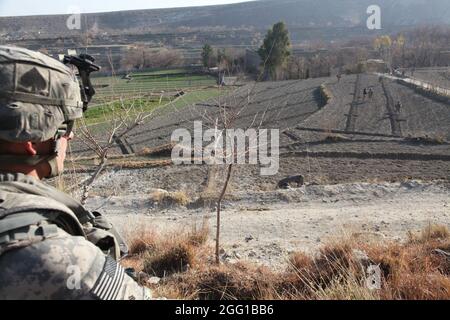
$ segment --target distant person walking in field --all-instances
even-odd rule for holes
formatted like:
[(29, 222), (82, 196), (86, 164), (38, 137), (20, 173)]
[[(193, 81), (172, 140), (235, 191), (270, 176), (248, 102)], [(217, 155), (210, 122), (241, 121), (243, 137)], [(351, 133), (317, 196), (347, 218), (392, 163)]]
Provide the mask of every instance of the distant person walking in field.
[(373, 98), (374, 92), (371, 87), (368, 92), (369, 98), (370, 99), (372, 99)]
[(397, 114), (400, 114), (402, 110), (403, 106), (401, 102), (402, 101), (398, 101), (395, 106), (395, 110)]
[(367, 88), (364, 88), (363, 93), (363, 101), (365, 101), (368, 93)]
[(341, 74), (337, 74), (337, 78), (338, 84), (341, 80), (342, 76)]

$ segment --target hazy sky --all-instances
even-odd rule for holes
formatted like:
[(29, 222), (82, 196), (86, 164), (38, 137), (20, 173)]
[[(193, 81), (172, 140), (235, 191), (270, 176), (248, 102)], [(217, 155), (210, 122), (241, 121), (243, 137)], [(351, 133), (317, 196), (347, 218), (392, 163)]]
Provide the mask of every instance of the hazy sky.
[(63, 14), (70, 13), (71, 7), (77, 7), (82, 13), (91, 12), (100, 12), (139, 9), (162, 8), (213, 5), (245, 2), (245, 0), (109, 0), (105, 1), (91, 0), (60, 0), (56, 1), (22, 0), (0, 0), (0, 16), (38, 15), (45, 14)]

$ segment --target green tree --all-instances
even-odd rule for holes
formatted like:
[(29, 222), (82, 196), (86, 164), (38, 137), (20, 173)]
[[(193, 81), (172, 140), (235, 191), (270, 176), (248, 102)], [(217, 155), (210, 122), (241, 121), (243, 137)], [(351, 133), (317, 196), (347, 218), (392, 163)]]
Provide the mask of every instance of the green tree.
[(271, 78), (275, 78), (277, 69), (284, 65), (290, 55), (290, 42), (289, 33), (284, 22), (279, 22), (272, 27), (268, 32), (264, 40), (263, 44), (260, 48), (258, 52), (263, 62), (264, 66), (264, 76), (265, 80)]
[(213, 55), (213, 49), (209, 44), (205, 44), (203, 47), (201, 57), (202, 55), (202, 60), (204, 67), (209, 68), (207, 67), (211, 67), (211, 66)]

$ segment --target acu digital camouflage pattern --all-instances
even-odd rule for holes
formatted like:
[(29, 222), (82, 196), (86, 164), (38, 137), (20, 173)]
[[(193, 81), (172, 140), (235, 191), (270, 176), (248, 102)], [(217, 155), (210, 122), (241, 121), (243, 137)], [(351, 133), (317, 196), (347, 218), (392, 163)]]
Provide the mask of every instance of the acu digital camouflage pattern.
[(64, 123), (68, 123), (82, 117), (83, 107), (79, 83), (74, 73), (71, 69), (55, 59), (40, 53), (20, 48), (0, 46), (0, 139), (12, 142), (42, 142), (52, 139), (60, 126)]
[[(142, 300), (151, 298), (149, 290), (141, 287), (128, 276), (120, 265), (92, 242), (89, 235), (96, 234), (96, 228), (87, 218), (75, 200), (31, 177), (20, 174), (12, 174), (0, 173), (0, 299), (54, 299), (63, 300), (67, 299), (126, 300)], [(103, 229), (99, 234), (93, 238), (105, 244), (100, 237), (106, 234), (108, 238), (114, 236)], [(103, 220), (106, 228), (110, 225)]]
[(0, 300), (146, 300), (151, 298), (148, 290), (141, 287), (129, 277), (115, 261), (107, 257), (95, 246), (81, 237), (73, 237), (57, 227), (43, 242), (39, 226), (32, 226), (15, 231), (29, 234), (34, 243), (23, 248), (8, 252), (0, 257)]

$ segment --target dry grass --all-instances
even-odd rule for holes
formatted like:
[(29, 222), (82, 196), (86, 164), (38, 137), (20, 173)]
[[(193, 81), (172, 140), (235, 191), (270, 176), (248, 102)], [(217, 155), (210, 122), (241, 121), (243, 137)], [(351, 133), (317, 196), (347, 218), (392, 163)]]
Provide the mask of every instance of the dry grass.
[(410, 136), (406, 138), (405, 139), (410, 142), (421, 144), (430, 145), (442, 145), (447, 143), (445, 134), (435, 134), (430, 136), (430, 135)]
[(419, 240), (423, 243), (425, 243), (432, 240), (444, 240), (450, 238), (450, 232), (447, 226), (439, 225), (435, 224), (431, 224), (425, 228), (421, 233), (421, 237)]
[(188, 195), (183, 191), (172, 192), (168, 192), (164, 190), (159, 190), (150, 194), (150, 200), (156, 203), (161, 206), (166, 207), (170, 207), (179, 206), (186, 207), (191, 201)]
[(130, 254), (134, 256), (139, 255), (148, 251), (156, 250), (160, 242), (160, 237), (157, 233), (150, 231), (146, 231), (142, 230), (136, 234), (130, 243), (129, 248)]
[(171, 156), (172, 150), (174, 148), (175, 144), (171, 143), (170, 144), (166, 144), (156, 147), (151, 148), (149, 147), (145, 147), (136, 153), (139, 156), (149, 156), (147, 157), (154, 156)]
[[(135, 257), (139, 257), (143, 270), (152, 275), (165, 276), (162, 282), (155, 290), (156, 295), (174, 299), (192, 299), (261, 300), (265, 299), (302, 300), (365, 300), (384, 299), (389, 300), (412, 299), (450, 299), (450, 259), (445, 253), (450, 253), (450, 233), (445, 226), (431, 225), (403, 244), (379, 241), (368, 241), (350, 236), (343, 239), (338, 239), (323, 247), (313, 256), (298, 252), (290, 256), (288, 265), (284, 271), (278, 272), (245, 262), (215, 266), (211, 248), (207, 244), (208, 228), (204, 225), (188, 232), (169, 235), (161, 238), (150, 233), (145, 237), (140, 237), (131, 246), (135, 255), (125, 263), (137, 265)], [(367, 277), (366, 273), (369, 266), (379, 266), (381, 273), (381, 290), (371, 290), (366, 286)]]
[[(380, 292), (380, 299), (405, 299), (409, 300), (440, 299), (450, 299), (450, 283), (449, 274), (450, 266), (448, 257), (440, 256), (434, 253), (435, 249), (440, 247), (443, 243), (433, 241), (421, 244), (396, 245), (373, 247), (367, 249), (370, 256), (376, 264), (380, 265), (383, 275), (383, 288)], [(448, 238), (445, 245), (446, 250), (450, 249), (450, 244)]]
[(164, 277), (175, 273), (186, 272), (189, 268), (195, 264), (195, 251), (193, 246), (187, 243), (179, 242), (164, 248), (160, 252), (152, 251), (144, 255), (144, 260), (143, 271), (148, 274), (153, 276)]
[(326, 136), (323, 141), (329, 143), (334, 143), (350, 141), (350, 139), (343, 136), (344, 135), (334, 134), (330, 134)]
[(110, 167), (122, 169), (145, 169), (158, 168), (165, 167), (173, 165), (173, 162), (170, 160), (151, 160), (147, 161), (133, 160), (129, 159), (131, 160), (121, 161), (112, 161), (108, 166)]
[(240, 263), (233, 265), (221, 265), (219, 266), (212, 264), (202, 266), (185, 274), (179, 274), (166, 282), (166, 286), (177, 288), (178, 298), (186, 298), (206, 300), (250, 300), (275, 299), (275, 297), (270, 295), (275, 291), (273, 287), (277, 280), (274, 273), (267, 268), (259, 267), (250, 264)]
[(325, 104), (326, 105), (330, 103), (333, 99), (333, 95), (326, 85), (327, 84), (322, 84), (320, 87), (320, 92), (324, 100)]
[(164, 277), (175, 273), (184, 272), (196, 265), (198, 258), (204, 256), (205, 245), (209, 238), (209, 228), (206, 218), (200, 227), (195, 226), (189, 231), (176, 232), (168, 233), (163, 236), (159, 233), (146, 230), (142, 230), (136, 234), (130, 245), (130, 257), (125, 260), (125, 266), (135, 268), (138, 272), (143, 271), (150, 276)]

